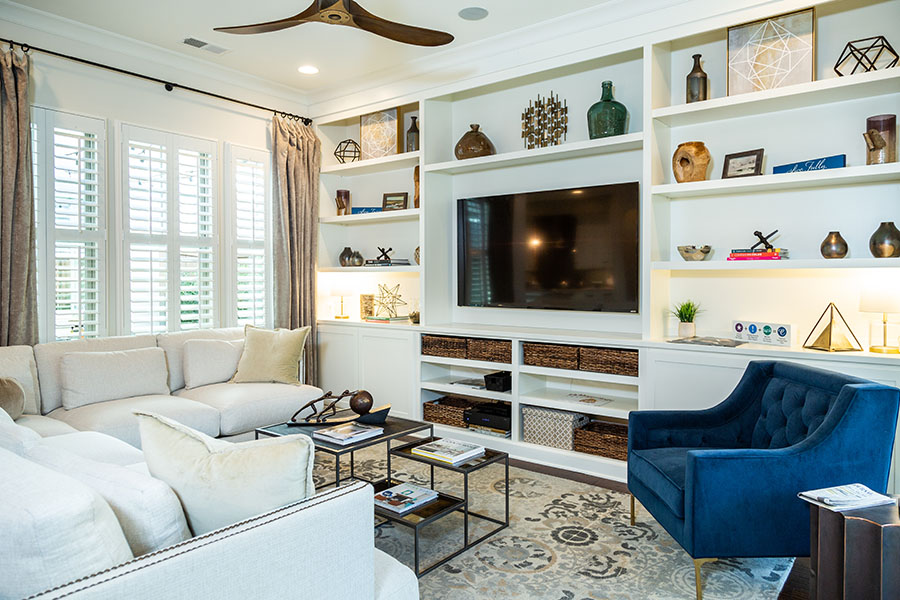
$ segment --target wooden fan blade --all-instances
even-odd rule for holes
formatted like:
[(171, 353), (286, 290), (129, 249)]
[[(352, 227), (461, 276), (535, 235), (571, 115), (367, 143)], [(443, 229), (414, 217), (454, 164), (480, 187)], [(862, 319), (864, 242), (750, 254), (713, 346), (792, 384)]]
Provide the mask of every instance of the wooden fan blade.
[(315, 16), (318, 12), (317, 2), (313, 2), (313, 4), (301, 13), (284, 19), (262, 23), (241, 26), (223, 27), (214, 28), (215, 31), (233, 34), (257, 34), (278, 31), (299, 25), (307, 21), (308, 18)]
[(389, 21), (373, 16), (358, 16), (354, 15), (353, 20), (357, 27), (374, 34), (402, 43), (423, 46), (439, 46), (449, 44), (454, 40), (454, 36), (449, 33), (406, 25)]

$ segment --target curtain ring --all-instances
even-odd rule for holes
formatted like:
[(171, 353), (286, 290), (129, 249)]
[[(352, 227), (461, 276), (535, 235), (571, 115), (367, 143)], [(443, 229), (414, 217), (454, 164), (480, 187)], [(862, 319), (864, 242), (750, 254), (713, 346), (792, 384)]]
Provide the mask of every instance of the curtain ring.
[(24, 54), (28, 54), (30, 50), (30, 47), (26, 44), (21, 44), (21, 46), (20, 46)]

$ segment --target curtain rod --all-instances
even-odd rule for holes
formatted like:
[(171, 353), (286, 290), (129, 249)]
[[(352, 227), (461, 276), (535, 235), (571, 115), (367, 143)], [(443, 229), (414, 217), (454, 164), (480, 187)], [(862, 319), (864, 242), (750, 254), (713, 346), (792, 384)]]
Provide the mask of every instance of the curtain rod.
[(139, 73), (93, 61), (14, 41), (10, 39), (0, 38), (0, 42), (8, 43), (11, 49), (18, 45), (26, 54), (30, 51), (35, 51), (98, 68), (107, 70), (145, 80), (163, 85), (166, 90), (170, 92), (176, 88), (237, 104), (273, 113), (287, 119), (298, 120), (307, 125), (312, 125), (312, 119), (291, 113), (270, 108), (218, 94), (168, 81)]

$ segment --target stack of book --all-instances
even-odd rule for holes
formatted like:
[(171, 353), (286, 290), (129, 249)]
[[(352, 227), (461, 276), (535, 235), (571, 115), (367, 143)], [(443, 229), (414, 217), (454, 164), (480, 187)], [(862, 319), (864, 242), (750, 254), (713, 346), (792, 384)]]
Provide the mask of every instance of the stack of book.
[(433, 441), (416, 447), (411, 450), (412, 454), (453, 465), (457, 465), (482, 455), (485, 453), (485, 448), (478, 445), (451, 439), (437, 439)]
[(409, 259), (390, 259), (386, 260), (380, 259), (366, 259), (366, 266), (379, 267), (402, 266), (411, 266)]
[(326, 428), (317, 430), (313, 432), (313, 438), (326, 442), (343, 446), (381, 435), (384, 432), (382, 427), (373, 426), (356, 423), (346, 423)]
[(399, 484), (376, 494), (374, 500), (376, 506), (383, 508), (402, 515), (416, 509), (437, 499), (438, 493), (433, 490), (409, 484)]
[(726, 260), (730, 261), (759, 260), (780, 260), (789, 258), (789, 253), (788, 249), (778, 248), (774, 248), (770, 250), (749, 249), (745, 248), (743, 249), (732, 249)]
[(382, 316), (366, 316), (364, 319), (365, 322), (378, 323), (386, 323), (409, 322), (409, 315), (405, 316), (398, 316), (394, 317)]

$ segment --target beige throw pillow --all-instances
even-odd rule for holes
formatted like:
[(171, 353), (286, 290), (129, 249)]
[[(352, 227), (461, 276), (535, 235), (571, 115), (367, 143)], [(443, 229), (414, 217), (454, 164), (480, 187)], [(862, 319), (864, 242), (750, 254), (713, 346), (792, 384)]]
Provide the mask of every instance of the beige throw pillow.
[(14, 379), (10, 377), (0, 377), (0, 408), (4, 411), (14, 420), (18, 419), (23, 413), (25, 404), (25, 392), (22, 386)]
[(181, 502), (189, 526), (195, 535), (200, 535), (301, 500), (316, 493), (312, 473), (314, 462), (314, 445), (311, 439), (303, 434), (236, 443), (215, 439), (164, 417), (147, 412), (135, 412), (139, 419), (142, 448), (150, 474), (171, 486)]
[(292, 330), (284, 329), (268, 330), (246, 325), (244, 347), (235, 375), (231, 381), (235, 383), (248, 383), (271, 382), (293, 384), (300, 384), (298, 376), (299, 362), (302, 358), (306, 339), (310, 331), (310, 326)]
[(242, 355), (244, 340), (233, 340), (198, 339), (186, 341), (183, 346), (183, 372), (186, 390), (202, 386), (229, 381), (235, 375), (238, 363)]

